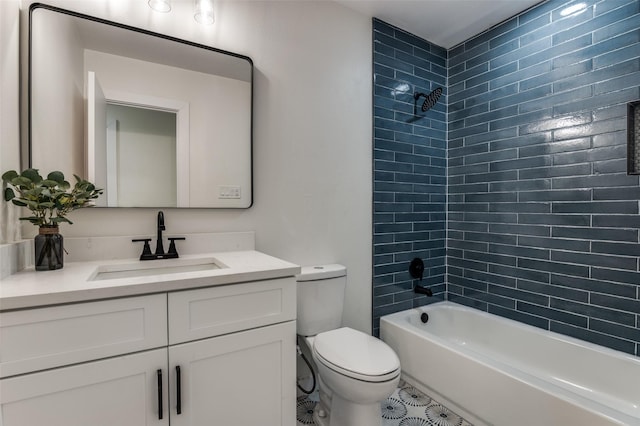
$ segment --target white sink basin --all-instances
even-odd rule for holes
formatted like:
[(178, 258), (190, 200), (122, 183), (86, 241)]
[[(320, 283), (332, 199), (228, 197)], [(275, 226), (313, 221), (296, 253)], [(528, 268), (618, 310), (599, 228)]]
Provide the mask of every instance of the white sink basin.
[(135, 262), (123, 264), (105, 265), (99, 266), (89, 278), (89, 281), (105, 280), (123, 278), (128, 278), (148, 276), (204, 271), (220, 269), (225, 267), (213, 258), (198, 258), (194, 259), (167, 259)]

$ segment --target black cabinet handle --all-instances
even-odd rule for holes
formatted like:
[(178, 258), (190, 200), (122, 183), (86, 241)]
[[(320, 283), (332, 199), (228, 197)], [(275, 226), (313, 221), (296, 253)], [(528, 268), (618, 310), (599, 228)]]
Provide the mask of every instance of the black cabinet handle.
[(158, 368), (157, 373), (157, 382), (158, 404), (158, 419), (161, 420), (163, 419), (163, 400), (162, 396), (163, 392), (162, 387), (162, 370)]
[(180, 415), (182, 410), (181, 409), (181, 375), (180, 366), (175, 366), (176, 372), (176, 399), (177, 397), (176, 410), (177, 414)]

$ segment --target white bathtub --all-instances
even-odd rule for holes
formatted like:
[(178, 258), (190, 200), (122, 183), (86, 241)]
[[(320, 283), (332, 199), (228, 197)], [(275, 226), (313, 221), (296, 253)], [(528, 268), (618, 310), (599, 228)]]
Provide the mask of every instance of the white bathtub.
[[(427, 306), (381, 317), (381, 338), (395, 350), (400, 358), (403, 375), (417, 386), (476, 423), (499, 426), (555, 426), (640, 425), (640, 359), (620, 352), (449, 302), (440, 302)], [(423, 311), (429, 314), (429, 321), (424, 325), (420, 318)]]

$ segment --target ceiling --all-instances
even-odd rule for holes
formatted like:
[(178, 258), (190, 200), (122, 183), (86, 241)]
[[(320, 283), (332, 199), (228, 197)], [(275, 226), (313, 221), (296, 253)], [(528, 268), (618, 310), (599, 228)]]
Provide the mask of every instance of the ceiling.
[(432, 43), (448, 49), (541, 2), (541, 0), (334, 0), (367, 16), (375, 17), (420, 37)]

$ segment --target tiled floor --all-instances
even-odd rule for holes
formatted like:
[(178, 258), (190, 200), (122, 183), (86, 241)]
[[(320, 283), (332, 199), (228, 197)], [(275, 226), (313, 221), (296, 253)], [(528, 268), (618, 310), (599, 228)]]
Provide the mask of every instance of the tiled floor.
[[(402, 383), (388, 399), (381, 404), (382, 426), (472, 426), (471, 424), (455, 413), (407, 383)], [(299, 396), (297, 406), (297, 414), (298, 426), (315, 424), (312, 417), (313, 409), (317, 400), (317, 393), (309, 396)]]

